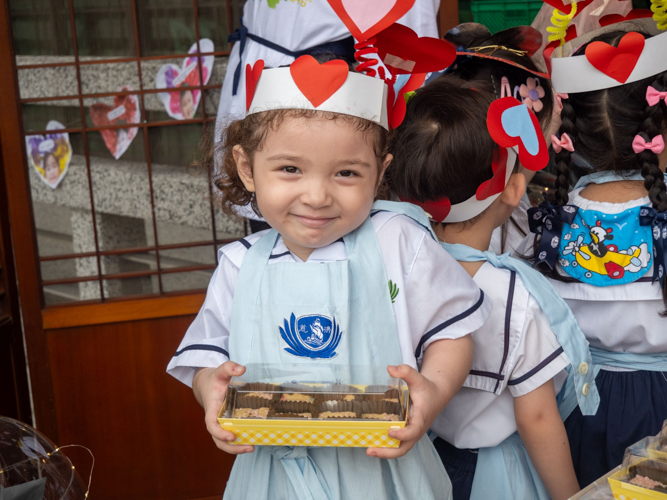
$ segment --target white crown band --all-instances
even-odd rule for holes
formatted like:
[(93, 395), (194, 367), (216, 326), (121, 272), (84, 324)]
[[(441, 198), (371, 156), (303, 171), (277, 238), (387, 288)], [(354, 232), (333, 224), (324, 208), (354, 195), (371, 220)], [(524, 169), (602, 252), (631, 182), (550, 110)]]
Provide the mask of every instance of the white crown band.
[(356, 73), (349, 72), (344, 83), (321, 103), (316, 107), (295, 82), (289, 67), (265, 69), (258, 80), (253, 99), (246, 115), (277, 109), (297, 109), (325, 111), (358, 117), (378, 124), (388, 130), (387, 101), (387, 86), (385, 82), (379, 79)]

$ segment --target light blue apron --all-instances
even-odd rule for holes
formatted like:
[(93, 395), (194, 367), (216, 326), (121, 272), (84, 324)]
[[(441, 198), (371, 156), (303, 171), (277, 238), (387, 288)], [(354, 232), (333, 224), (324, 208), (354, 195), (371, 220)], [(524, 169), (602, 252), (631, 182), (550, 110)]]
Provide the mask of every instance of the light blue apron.
[[(509, 253), (500, 255), (490, 252), (483, 252), (464, 245), (441, 244), (456, 259), (460, 261), (487, 261), (495, 267), (512, 270), (518, 274), (529, 293), (536, 301), (550, 322), (551, 328), (571, 363), (568, 372), (568, 378), (578, 390), (572, 394), (575, 404), (579, 404), (583, 414), (595, 414), (599, 403), (599, 396), (594, 380), (594, 375), (586, 370), (571, 369), (573, 367), (587, 367), (593, 364), (588, 344), (573, 315), (569, 308), (543, 275), (522, 261), (511, 257)], [(485, 500), (493, 498), (506, 498), (516, 500), (549, 500), (549, 496), (527, 453), (519, 436), (516, 432), (494, 448), (480, 448), (472, 487), (470, 500)]]
[[(657, 371), (667, 371), (667, 353), (645, 354), (639, 354), (608, 351), (600, 348), (590, 347), (593, 361), (592, 373), (597, 376), (600, 370), (604, 366), (634, 370)], [(587, 186), (592, 183), (599, 184), (618, 181), (633, 180), (641, 181), (643, 178), (640, 173), (622, 175), (614, 172), (598, 172), (582, 177), (576, 185), (575, 189)], [(575, 389), (568, 378), (558, 397), (561, 416), (564, 421), (575, 408), (577, 403), (575, 395)]]
[[(247, 251), (240, 270), (233, 301), (230, 342), (230, 359), (241, 364), (260, 363), (316, 365), (320, 381), (365, 380), (376, 374), (379, 380), (387, 381), (386, 367), (390, 364), (400, 364), (402, 360), (387, 278), (376, 234), (370, 216), (360, 228), (343, 237), (348, 260), (323, 263), (267, 263), (279, 235), (272, 229)], [(389, 460), (367, 457), (365, 448), (274, 447), (255, 446), (255, 452), (237, 456), (225, 493), (224, 499), (284, 499), (325, 500), (358, 498), (425, 499), (451, 499), (451, 484), (439, 458), (428, 437), (424, 436), (404, 457)], [(428, 228), (426, 216), (412, 205), (385, 202), (374, 205), (374, 210), (388, 210), (407, 214)]]

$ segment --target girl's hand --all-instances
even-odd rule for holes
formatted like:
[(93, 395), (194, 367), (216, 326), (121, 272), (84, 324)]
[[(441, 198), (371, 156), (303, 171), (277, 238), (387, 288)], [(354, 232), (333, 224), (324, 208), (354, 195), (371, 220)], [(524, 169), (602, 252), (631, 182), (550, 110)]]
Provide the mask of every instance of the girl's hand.
[(403, 379), (408, 385), (412, 406), (407, 425), (402, 429), (390, 429), (388, 433), (390, 437), (401, 440), (399, 448), (367, 448), (367, 455), (385, 459), (401, 457), (408, 452), (430, 427), (442, 409), (442, 394), (436, 384), (408, 365), (403, 364), (399, 366), (388, 366), (387, 370), (391, 377)]
[(217, 447), (230, 454), (242, 454), (254, 451), (254, 446), (229, 444), (237, 438), (233, 432), (223, 430), (217, 419), (225, 397), (230, 379), (234, 376), (241, 376), (245, 371), (245, 367), (231, 361), (228, 361), (216, 368), (202, 368), (197, 371), (194, 377), (192, 386), (196, 399), (203, 407), (205, 411), (205, 421), (206, 427)]

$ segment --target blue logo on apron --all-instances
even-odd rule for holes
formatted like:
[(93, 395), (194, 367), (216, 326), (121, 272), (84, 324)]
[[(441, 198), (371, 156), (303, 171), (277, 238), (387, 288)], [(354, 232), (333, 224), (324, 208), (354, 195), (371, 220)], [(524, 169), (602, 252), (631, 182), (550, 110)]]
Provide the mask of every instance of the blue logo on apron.
[(279, 327), (281, 337), (289, 345), (284, 349), (289, 353), (298, 356), (313, 358), (331, 358), (336, 356), (336, 349), (340, 342), (342, 334), (335, 320), (321, 315), (306, 315), (298, 318), (292, 313), (289, 321), (284, 319), (284, 327)]

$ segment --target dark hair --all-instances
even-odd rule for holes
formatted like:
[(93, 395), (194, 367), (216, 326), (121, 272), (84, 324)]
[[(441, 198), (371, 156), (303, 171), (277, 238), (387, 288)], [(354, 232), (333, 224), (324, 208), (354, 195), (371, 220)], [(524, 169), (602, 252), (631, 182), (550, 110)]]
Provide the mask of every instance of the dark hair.
[[(664, 134), (667, 128), (667, 107), (663, 99), (656, 106), (649, 106), (646, 100), (646, 92), (649, 85), (660, 91), (667, 91), (667, 71), (655, 76), (612, 88), (589, 92), (570, 93), (568, 99), (564, 99), (561, 115), (562, 123), (558, 134), (568, 134), (574, 143), (576, 152), (585, 158), (595, 171), (641, 172), (651, 204), (659, 212), (667, 210), (667, 196), (663, 172), (659, 169), (659, 156), (649, 150), (636, 154), (632, 148), (633, 139), (637, 135), (650, 142), (655, 136)], [(555, 203), (561, 205), (568, 203), (569, 180), (572, 161), (572, 153), (563, 148), (555, 157), (557, 173)], [(616, 47), (627, 31), (611, 31), (590, 41), (601, 41)], [(667, 279), (663, 287), (663, 300), (667, 308)], [(574, 55), (584, 54), (587, 43), (576, 51)]]
[(394, 158), (392, 166), (387, 172), (388, 182), (392, 191), (402, 199), (421, 201), (434, 201), (446, 197), (454, 204), (464, 201), (475, 193), (480, 184), (492, 177), (492, 159), (498, 147), (489, 135), (486, 124), (486, 111), (494, 98), (492, 94), (471, 88), (467, 81), (452, 76), (443, 76), (416, 91), (408, 103), (405, 120), (396, 131), (391, 148)]
[[(192, 163), (190, 167), (209, 170), (214, 184), (217, 189), (214, 195), (224, 213), (229, 216), (236, 217), (235, 206), (244, 206), (250, 204), (254, 212), (261, 216), (255, 198), (255, 194), (247, 191), (237, 172), (237, 167), (233, 155), (233, 146), (240, 145), (248, 156), (252, 164), (254, 153), (260, 150), (270, 130), (277, 130), (287, 118), (321, 118), (342, 122), (354, 127), (361, 133), (366, 134), (378, 161), (378, 172), (380, 172), (388, 154), (389, 132), (376, 123), (358, 117), (325, 111), (297, 109), (276, 109), (249, 115), (242, 119), (231, 122), (225, 130), (221, 142), (214, 143), (211, 132), (204, 137), (202, 146), (203, 158)], [(324, 53), (313, 57), (322, 63), (339, 58), (331, 53)], [(386, 186), (383, 181), (378, 184), (377, 197), (382, 198), (386, 196)], [(353, 71), (352, 67), (348, 62), (349, 69)]]
[[(488, 91), (499, 98), (501, 93), (501, 78), (506, 77), (509, 81), (513, 96), (516, 88), (526, 84), (529, 78), (537, 78), (545, 93), (544, 97), (540, 99), (543, 106), (541, 110), (535, 113), (543, 128), (548, 126), (552, 118), (554, 101), (552, 88), (548, 78), (540, 78), (536, 75), (519, 67), (497, 60), (471, 56), (460, 60), (448, 73), (469, 82), (475, 89)], [(518, 64), (532, 71), (540, 71), (523, 48), (528, 38), (540, 35), (529, 27), (522, 26), (504, 31), (491, 35), (487, 29), (474, 27), (474, 23), (466, 23), (460, 27), (472, 26), (472, 29), (451, 30), (445, 37), (449, 41), (466, 49), (474, 49), (483, 54), (487, 54), (511, 63)]]

